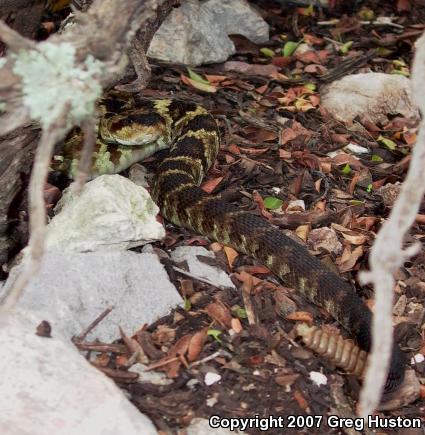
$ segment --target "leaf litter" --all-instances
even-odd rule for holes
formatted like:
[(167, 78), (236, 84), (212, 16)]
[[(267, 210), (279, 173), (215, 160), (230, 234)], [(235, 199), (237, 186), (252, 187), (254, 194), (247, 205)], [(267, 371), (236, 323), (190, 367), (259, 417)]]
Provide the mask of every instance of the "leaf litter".
[[(414, 42), (424, 29), (425, 13), (411, 0), (389, 2), (363, 1), (361, 9), (350, 2), (331, 1), (329, 8), (298, 7), (282, 1), (261, 0), (255, 3), (271, 26), (271, 42), (260, 47), (239, 36), (232, 37), (236, 46), (236, 54), (224, 64), (184, 69), (180, 66), (152, 64), (152, 79), (144, 93), (151, 97), (173, 96), (202, 104), (217, 117), (224, 139), (217, 161), (201, 187), (207, 192), (221, 195), (278, 226), (354, 285), (361, 296), (373, 307), (373, 289), (357, 285), (358, 270), (366, 268), (370, 248), (383, 220), (387, 218), (398, 191), (390, 188), (403, 181), (417, 134), (417, 126), (401, 116), (393, 116), (384, 123), (355, 122), (350, 127), (332, 119), (320, 105), (320, 87), (354, 72), (374, 71), (409, 76)], [(124, 336), (115, 344), (78, 342), (80, 350), (93, 350), (92, 363), (127, 391), (133, 403), (163, 431), (175, 432), (187, 426), (194, 417), (208, 417), (213, 414), (236, 417), (301, 414), (328, 415), (339, 408), (337, 385), (341, 385), (353, 412), (359, 389), (358, 380), (337, 370), (333, 364), (320, 358), (296, 341), (295, 326), (300, 322), (324, 325), (334, 331), (336, 324), (325, 311), (309, 303), (293, 289), (286, 288), (262, 265), (228, 247), (213, 243), (173, 226), (167, 226), (167, 238), (153, 246), (168, 263), (168, 254), (174, 247), (193, 244), (207, 246), (216, 254), (217, 264), (229, 273), (237, 289), (221, 289), (175, 271), (169, 275), (185, 300), (185, 305), (151, 325), (144, 325), (131, 337)], [(398, 272), (395, 309), (396, 339), (409, 355), (425, 355), (424, 311), (425, 293), (425, 274), (423, 253), (412, 259)], [(146, 371), (162, 371), (172, 382), (165, 386), (146, 381), (140, 382), (131, 367), (139, 360), (146, 364)], [(384, 413), (395, 416), (425, 415), (424, 405), (425, 389), (421, 386), (422, 401)], [(425, 200), (408, 239), (425, 241)], [(340, 433), (323, 425), (320, 429), (299, 429), (296, 433)], [(425, 382), (425, 364), (417, 363), (412, 366), (418, 378)], [(324, 374), (329, 382), (317, 384), (310, 379), (312, 373)], [(46, 198), (61, 195), (50, 185), (45, 192)], [(375, 17), (393, 17), (389, 21), (375, 22)], [(157, 159), (150, 159), (146, 166), (154, 168)], [(262, 433), (254, 428), (250, 433)]]

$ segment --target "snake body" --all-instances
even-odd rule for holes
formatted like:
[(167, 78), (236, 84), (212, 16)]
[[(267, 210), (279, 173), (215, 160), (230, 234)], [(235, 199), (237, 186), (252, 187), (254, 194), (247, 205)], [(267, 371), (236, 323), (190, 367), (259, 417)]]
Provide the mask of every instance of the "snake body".
[[(233, 248), (240, 252), (254, 257), (264, 264), (288, 286), (295, 288), (316, 305), (324, 308), (354, 336), (362, 349), (368, 352), (371, 346), (371, 312), (351, 286), (300, 245), (264, 219), (242, 210), (230, 203), (223, 201), (220, 196), (207, 194), (199, 187), (202, 180), (216, 158), (220, 144), (219, 130), (213, 117), (202, 107), (193, 103), (174, 100), (146, 100), (133, 95), (111, 95), (100, 103), (102, 115), (99, 122), (97, 148), (93, 158), (93, 175), (119, 172), (134, 163), (162, 148), (171, 147), (168, 156), (160, 163), (154, 183), (152, 194), (164, 217), (176, 225), (187, 228)], [(58, 169), (67, 170), (70, 176), (75, 175), (75, 168), (81, 146), (81, 137), (77, 133), (66, 144), (60, 161), (56, 162)], [(390, 392), (403, 381), (405, 357), (396, 343), (393, 348), (390, 368), (385, 389)]]

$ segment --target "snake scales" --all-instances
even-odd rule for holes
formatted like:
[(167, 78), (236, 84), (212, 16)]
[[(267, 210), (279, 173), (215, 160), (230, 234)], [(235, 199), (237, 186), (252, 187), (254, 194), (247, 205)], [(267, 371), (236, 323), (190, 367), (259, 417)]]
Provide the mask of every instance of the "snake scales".
[[(371, 344), (371, 312), (350, 286), (313, 256), (303, 247), (262, 218), (244, 211), (214, 195), (206, 194), (199, 186), (204, 176), (214, 161), (219, 149), (220, 141), (218, 128), (214, 119), (204, 108), (193, 103), (174, 100), (146, 100), (134, 95), (111, 94), (100, 103), (101, 115), (98, 128), (98, 138), (93, 159), (92, 176), (108, 173), (117, 173), (160, 149), (171, 147), (168, 156), (160, 163), (153, 189), (153, 197), (165, 218), (177, 225), (182, 226), (232, 247), (245, 254), (251, 255), (269, 267), (286, 285), (297, 289), (316, 305), (324, 308), (354, 336), (362, 349), (369, 352)], [(55, 162), (55, 169), (68, 172), (71, 177), (75, 174), (82, 142), (81, 133), (76, 133), (66, 142), (61, 157)], [(403, 381), (405, 358), (398, 345), (394, 345), (389, 373), (385, 391), (391, 391)]]

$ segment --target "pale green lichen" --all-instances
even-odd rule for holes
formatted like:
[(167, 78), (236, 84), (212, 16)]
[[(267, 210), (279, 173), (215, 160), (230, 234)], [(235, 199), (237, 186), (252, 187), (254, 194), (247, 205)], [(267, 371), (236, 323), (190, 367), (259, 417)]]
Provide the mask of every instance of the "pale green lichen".
[(5, 58), (0, 58), (0, 69), (7, 63), (7, 59)]
[(13, 71), (22, 77), (22, 90), (24, 104), (29, 108), (31, 117), (40, 122), (43, 128), (50, 126), (63, 112), (68, 103), (70, 109), (66, 112), (68, 127), (80, 121), (93, 113), (95, 103), (102, 93), (102, 88), (99, 82), (99, 78), (104, 72), (104, 64), (100, 61), (89, 55), (82, 64), (76, 65), (75, 48), (69, 43), (54, 44), (47, 42), (38, 44), (37, 50), (22, 50), (14, 56), (15, 60)]

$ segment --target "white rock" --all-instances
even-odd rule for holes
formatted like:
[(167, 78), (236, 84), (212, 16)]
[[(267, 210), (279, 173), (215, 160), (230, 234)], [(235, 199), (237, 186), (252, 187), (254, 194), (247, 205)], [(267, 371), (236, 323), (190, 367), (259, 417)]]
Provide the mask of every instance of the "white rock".
[(357, 115), (362, 120), (367, 120), (374, 123), (387, 121), (387, 114), (400, 114), (408, 118), (418, 118), (419, 115), (417, 109), (413, 105), (411, 98), (410, 81), (405, 77), (398, 75), (371, 72), (346, 76), (340, 80), (336, 81), (321, 89), (321, 106), (325, 109), (335, 118), (343, 122), (351, 123)]
[(203, 4), (202, 8), (211, 12), (215, 21), (219, 23), (228, 35), (242, 35), (253, 42), (259, 44), (269, 41), (269, 26), (264, 20), (246, 0), (208, 0)]
[(119, 175), (103, 175), (86, 184), (80, 196), (73, 195), (71, 188), (65, 190), (64, 194), (55, 209), (56, 214), (47, 227), (46, 243), (47, 249), (82, 252), (104, 250), (124, 250), (163, 238), (165, 234), (163, 226), (155, 220), (159, 210), (147, 191), (142, 187), (136, 185), (126, 178)]
[(366, 148), (357, 144), (353, 143), (349, 143), (345, 148), (347, 150), (353, 153), (360, 154), (365, 154), (369, 153), (369, 150)]
[(35, 315), (20, 312), (0, 315), (0, 341), (2, 345), (2, 357), (0, 361), (0, 434), (5, 435), (44, 435), (48, 434), (63, 435), (83, 434), (98, 435), (113, 435), (121, 433), (128, 435), (156, 435), (157, 431), (151, 421), (131, 404), (113, 382), (93, 367), (81, 356), (73, 345), (65, 340), (56, 329), (52, 330), (52, 339), (35, 335), (36, 327), (44, 318)]
[(225, 428), (212, 428), (209, 423), (209, 419), (198, 418), (194, 418), (189, 425), (186, 430), (187, 435), (235, 435), (245, 433), (238, 430), (232, 430)]
[(157, 385), (168, 385), (173, 383), (173, 380), (167, 377), (165, 373), (151, 370), (147, 370), (149, 366), (139, 363), (132, 365), (129, 371), (137, 373), (139, 375), (138, 382), (148, 382)]
[(205, 256), (212, 258), (215, 258), (214, 253), (202, 247), (192, 246), (182, 246), (176, 248), (171, 254), (171, 259), (178, 263), (186, 262), (190, 273), (198, 277), (203, 278), (211, 282), (218, 287), (235, 288), (234, 284), (226, 273), (217, 267), (212, 266), (200, 261), (197, 257), (198, 255)]
[(207, 63), (214, 63), (223, 62), (231, 55), (235, 53), (235, 47), (232, 41), (228, 37), (221, 25), (213, 19), (214, 17), (210, 10), (202, 8), (198, 0), (188, 0), (178, 8), (174, 8), (159, 28), (151, 42), (148, 52), (148, 56), (165, 62), (178, 63), (195, 66)]
[(319, 372), (313, 371), (311, 371), (309, 375), (310, 380), (316, 384), (317, 386), (326, 385), (327, 383), (327, 377), (323, 374)]
[[(114, 252), (76, 253), (48, 252), (44, 256), (40, 273), (29, 283), (18, 303), (19, 308), (42, 312), (45, 319), (49, 321), (54, 329), (58, 327), (69, 337), (79, 334), (109, 306), (115, 306), (112, 311), (88, 336), (89, 340), (96, 337), (105, 342), (109, 342), (119, 337), (118, 325), (130, 336), (145, 323), (149, 324), (168, 313), (171, 308), (183, 302), (175, 287), (170, 282), (162, 265), (155, 254), (140, 254), (129, 252), (114, 251)], [(17, 275), (22, 269), (22, 264), (13, 268), (5, 285), (0, 292), (0, 298), (9, 291)]]
[(418, 364), (422, 363), (425, 359), (424, 355), (420, 353), (416, 353), (411, 359), (411, 364)]
[(208, 372), (205, 374), (204, 381), (207, 386), (208, 386), (212, 385), (221, 380), (221, 375), (212, 372)]

